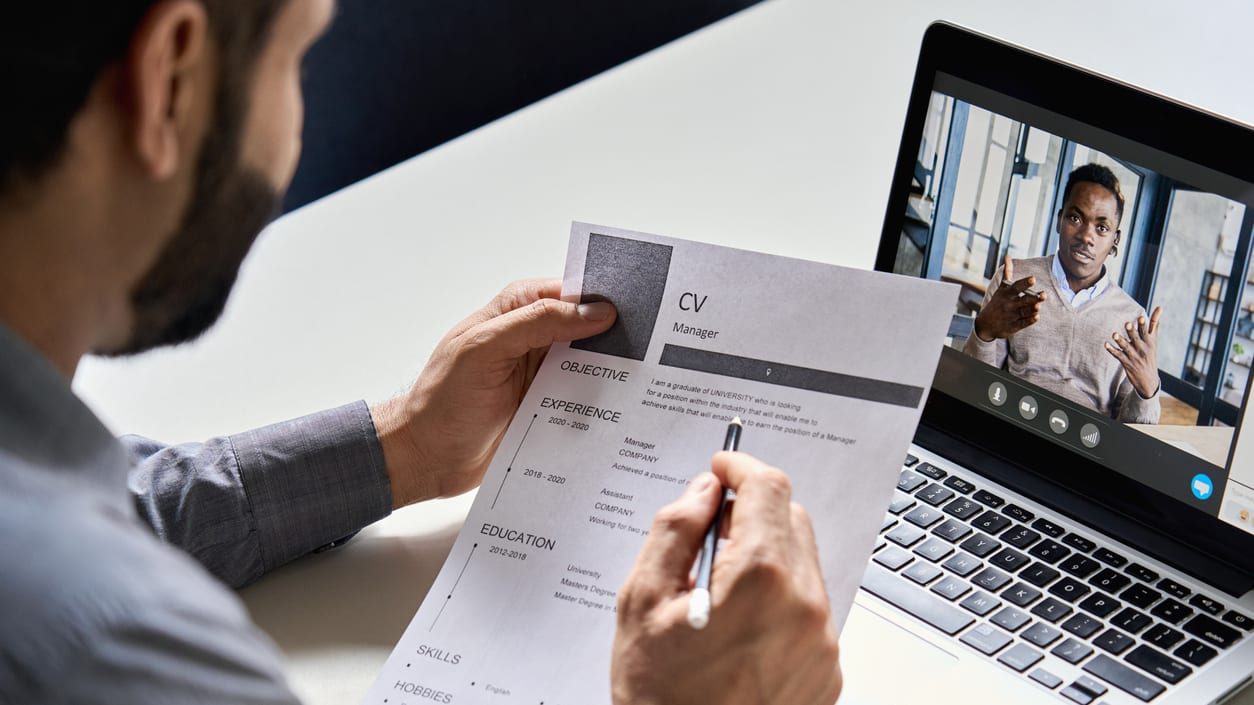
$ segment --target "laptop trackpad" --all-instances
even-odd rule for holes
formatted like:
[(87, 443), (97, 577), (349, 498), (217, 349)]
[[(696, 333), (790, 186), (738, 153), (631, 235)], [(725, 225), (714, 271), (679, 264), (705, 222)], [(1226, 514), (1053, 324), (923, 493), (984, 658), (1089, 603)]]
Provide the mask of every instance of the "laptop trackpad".
[(839, 705), (897, 705), (901, 703), (944, 701), (944, 692), (957, 693), (963, 689), (950, 690), (949, 686), (955, 687), (959, 661), (956, 656), (878, 615), (855, 602), (841, 634), (841, 663), (845, 683)]

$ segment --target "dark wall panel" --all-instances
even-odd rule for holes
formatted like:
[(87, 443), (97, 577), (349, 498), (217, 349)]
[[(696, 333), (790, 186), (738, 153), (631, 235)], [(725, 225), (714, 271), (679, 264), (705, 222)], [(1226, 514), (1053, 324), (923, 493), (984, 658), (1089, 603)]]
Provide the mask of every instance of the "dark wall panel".
[(304, 156), (287, 197), (286, 208), (295, 208), (755, 3), (759, 0), (635, 0), (631, 2), (594, 2), (566, 0), (341, 0), (337, 19), (327, 36), (313, 48), (306, 62)]

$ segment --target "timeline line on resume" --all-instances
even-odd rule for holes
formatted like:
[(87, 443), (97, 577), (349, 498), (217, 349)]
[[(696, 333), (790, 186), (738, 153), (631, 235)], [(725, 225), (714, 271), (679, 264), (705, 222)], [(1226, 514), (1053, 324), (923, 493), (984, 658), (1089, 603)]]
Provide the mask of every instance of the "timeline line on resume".
[(512, 471), (512, 466), (516, 460), (518, 454), (526, 440), (535, 421), (539, 414), (533, 414), (533, 417), (518, 444), (499, 486), (490, 509), (495, 509), (498, 500), (499, 500), (501, 492), (506, 481), (509, 477)]
[(472, 547), (463, 566), (456, 579), (439, 611), (429, 627), (428, 631), (432, 631), (439, 619), (448, 603), (451, 599), (467, 568), (479, 544), (475, 543)]

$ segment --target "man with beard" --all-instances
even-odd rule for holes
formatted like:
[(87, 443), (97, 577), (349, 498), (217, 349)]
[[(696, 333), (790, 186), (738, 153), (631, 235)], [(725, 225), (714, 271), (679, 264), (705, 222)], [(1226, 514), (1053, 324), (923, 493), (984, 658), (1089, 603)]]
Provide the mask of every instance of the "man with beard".
[[(612, 305), (562, 303), (557, 280), (516, 282), (444, 337), (412, 390), (372, 407), (361, 402), (238, 435), (174, 447), (139, 438), (116, 440), (73, 394), (69, 383), (85, 353), (125, 354), (194, 339), (220, 316), (243, 257), (274, 211), (297, 163), (302, 105), (299, 70), (303, 54), (331, 22), (333, 0), (66, 0), (54, 3), (9, 3), (0, 12), (0, 84), (8, 89), (0, 122), (0, 608), (0, 703), (292, 703), (277, 653), (224, 584), (240, 586), (297, 557), (337, 543), (399, 506), (471, 490), (477, 483), (549, 344), (601, 333), (615, 321)], [(809, 518), (791, 499), (786, 475), (744, 454), (720, 452), (678, 500), (661, 510), (620, 597), (619, 626), (613, 650), (613, 690), (616, 703), (729, 702), (745, 694), (769, 693), (773, 703), (830, 704), (841, 689), (836, 643)], [(713, 623), (703, 633), (686, 628), (690, 565), (719, 501), (723, 484), (739, 492), (726, 549), (717, 557)]]
[[(1147, 318), (1144, 309), (1119, 287), (1104, 265), (1107, 258), (1117, 252), (1124, 201), (1117, 178), (1109, 168), (1089, 163), (1074, 170), (1068, 177), (1055, 227), (1059, 240), (1057, 255), (1016, 261), (1007, 255), (986, 296), (963, 352), (1119, 421), (1134, 423), (1158, 423), (1160, 382), (1156, 360), (1160, 306)], [(1039, 281), (1043, 285), (1041, 291), (1032, 291)]]

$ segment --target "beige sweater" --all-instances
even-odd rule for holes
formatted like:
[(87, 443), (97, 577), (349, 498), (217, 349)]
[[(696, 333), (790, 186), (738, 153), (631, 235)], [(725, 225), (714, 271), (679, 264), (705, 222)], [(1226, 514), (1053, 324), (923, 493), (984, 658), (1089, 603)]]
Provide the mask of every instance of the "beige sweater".
[[(1052, 273), (1053, 256), (1013, 261), (1016, 280), (1031, 275), (1035, 276), (1035, 289), (1048, 292), (1042, 305), (1040, 321), (1007, 338), (985, 343), (973, 332), (964, 346), (965, 353), (991, 365), (1008, 371), (1015, 376), (1122, 422), (1137, 423), (1157, 423), (1161, 417), (1158, 393), (1148, 399), (1142, 398), (1129, 381), (1121, 365), (1103, 346), (1115, 331), (1123, 332), (1125, 324), (1145, 314), (1142, 307), (1113, 282), (1100, 296), (1075, 310), (1065, 300)], [(1001, 282), (1002, 272), (999, 267), (992, 281)], [(994, 290), (991, 285), (983, 303), (988, 302)]]

